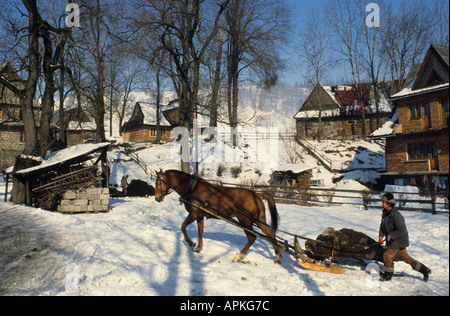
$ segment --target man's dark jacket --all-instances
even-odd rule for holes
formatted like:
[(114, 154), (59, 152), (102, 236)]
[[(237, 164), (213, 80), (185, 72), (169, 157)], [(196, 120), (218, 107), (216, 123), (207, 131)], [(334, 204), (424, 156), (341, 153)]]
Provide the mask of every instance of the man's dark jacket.
[(389, 236), (391, 239), (390, 245), (392, 249), (401, 249), (405, 248), (409, 246), (409, 238), (407, 228), (403, 217), (398, 210), (394, 207), (390, 212), (384, 209), (383, 211), (381, 223), (380, 225), (379, 236)]

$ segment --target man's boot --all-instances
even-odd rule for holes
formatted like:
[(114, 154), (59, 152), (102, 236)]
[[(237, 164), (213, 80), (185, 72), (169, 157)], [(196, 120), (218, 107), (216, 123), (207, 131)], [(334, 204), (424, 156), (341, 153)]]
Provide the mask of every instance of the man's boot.
[(423, 274), (423, 281), (427, 282), (429, 278), (430, 273), (431, 275), (431, 270), (427, 267), (421, 263), (419, 262), (418, 262), (414, 270), (419, 272)]
[(391, 281), (392, 278), (394, 273), (394, 267), (385, 267), (385, 272), (381, 274), (380, 281)]

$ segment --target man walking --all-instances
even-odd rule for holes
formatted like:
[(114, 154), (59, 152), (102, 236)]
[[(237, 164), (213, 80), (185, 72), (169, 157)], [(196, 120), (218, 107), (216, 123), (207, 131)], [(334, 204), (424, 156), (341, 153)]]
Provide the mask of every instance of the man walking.
[(421, 263), (410, 257), (406, 249), (409, 245), (409, 237), (405, 221), (403, 217), (395, 207), (396, 202), (393, 195), (390, 193), (385, 193), (382, 198), (383, 213), (379, 231), (379, 241), (381, 244), (386, 240), (386, 248), (383, 255), (385, 270), (380, 279), (382, 281), (390, 281), (394, 273), (394, 261), (403, 261), (407, 263), (415, 270), (423, 274), (423, 281), (428, 281), (431, 270)]

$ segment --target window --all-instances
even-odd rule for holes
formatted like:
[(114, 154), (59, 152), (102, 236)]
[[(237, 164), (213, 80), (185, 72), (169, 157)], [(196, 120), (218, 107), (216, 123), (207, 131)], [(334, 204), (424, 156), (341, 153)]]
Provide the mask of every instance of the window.
[(415, 105), (410, 105), (410, 115), (411, 119), (417, 118), (416, 117)]
[(24, 132), (19, 132), (19, 142), (24, 143), (25, 141), (25, 136)]
[(421, 117), (422, 116), (421, 105), (419, 104), (413, 104), (415, 105), (410, 105), (410, 115), (411, 119), (417, 119)]
[[(422, 108), (420, 104), (412, 104), (409, 106), (409, 110), (411, 113), (411, 119), (417, 119), (422, 117)], [(430, 107), (428, 104), (428, 110), (429, 112)]]
[(438, 158), (438, 148), (437, 143), (431, 143), (431, 146), (432, 158)]
[(420, 118), (422, 116), (421, 111), (421, 106), (420, 104), (416, 104), (416, 110), (417, 118)]
[(423, 104), (424, 112), (424, 116), (430, 116), (430, 108), (429, 103), (425, 103)]
[(448, 111), (448, 100), (446, 99), (444, 100), (442, 100), (442, 112), (444, 113), (448, 113), (449, 109)]
[[(418, 142), (420, 143), (408, 143), (407, 145), (408, 159), (409, 161), (414, 160), (421, 160), (433, 158), (438, 158), (438, 148), (437, 143)], [(431, 156), (430, 158), (430, 154), (431, 152)]]

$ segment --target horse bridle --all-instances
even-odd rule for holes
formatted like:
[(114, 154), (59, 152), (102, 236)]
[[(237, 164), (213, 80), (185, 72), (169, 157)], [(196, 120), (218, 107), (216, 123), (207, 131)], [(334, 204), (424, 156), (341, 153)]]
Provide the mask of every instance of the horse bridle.
[[(161, 197), (162, 199), (166, 197), (167, 195), (171, 194), (174, 190), (171, 186), (167, 184), (167, 183), (163, 178), (162, 176), (158, 175), (156, 181), (157, 183), (159, 178), (160, 181), (159, 186), (160, 187)], [(163, 181), (167, 188), (168, 187), (167, 191), (164, 194), (163, 191), (162, 183)], [(158, 189), (157, 187), (156, 189)]]
[[(159, 185), (161, 193), (161, 199), (163, 199), (168, 195), (172, 193), (177, 188), (182, 185), (190, 179), (188, 178), (181, 182), (176, 186), (172, 188), (171, 186), (167, 184), (167, 183), (162, 176), (158, 175), (156, 181), (156, 183), (158, 179), (160, 180), (160, 184)], [(193, 178), (191, 178), (191, 182), (187, 189), (185, 194), (182, 196), (184, 196), (190, 191), (192, 186), (194, 182)], [(163, 194), (162, 181), (168, 188), (168, 190), (164, 193)]]

